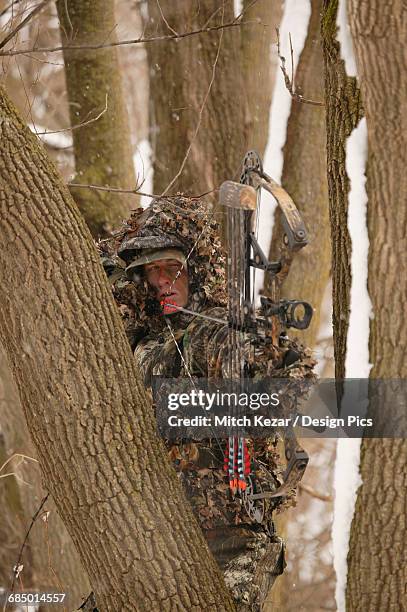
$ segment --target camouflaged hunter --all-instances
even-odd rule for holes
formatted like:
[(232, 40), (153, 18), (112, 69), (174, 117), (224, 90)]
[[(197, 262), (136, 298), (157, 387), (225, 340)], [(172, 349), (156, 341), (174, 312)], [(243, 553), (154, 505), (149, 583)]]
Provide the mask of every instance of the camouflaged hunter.
[[(215, 215), (205, 203), (181, 197), (155, 200), (146, 210), (137, 210), (113, 237), (100, 243), (102, 260), (123, 318), (127, 334), (146, 386), (151, 387), (152, 376), (217, 378), (230, 375), (230, 332), (228, 304), (228, 290), (225, 276), (226, 256), (221, 244)], [(224, 468), (224, 456), (228, 441), (208, 439), (200, 442), (180, 440), (178, 444), (167, 442), (169, 455), (178, 474), (211, 550), (223, 571), (226, 582), (240, 610), (260, 610), (260, 606), (276, 577), (284, 569), (284, 544), (274, 531), (272, 514), (294, 503), (295, 486), (279, 497), (270, 497), (250, 504), (250, 498), (232, 494)], [(244, 351), (251, 364), (251, 376), (273, 376), (299, 379), (312, 377), (313, 361), (309, 351), (294, 342), (264, 343), (253, 350), (253, 337), (246, 333)], [(276, 490), (281, 487), (285, 466), (281, 458), (281, 442), (276, 437), (246, 442), (252, 476), (252, 492)], [(182, 269), (187, 271), (188, 293), (184, 311), (166, 313), (165, 295), (172, 292)], [(148, 282), (150, 268), (159, 274), (164, 270), (165, 281)], [(167, 262), (173, 266), (172, 272), (167, 270)]]

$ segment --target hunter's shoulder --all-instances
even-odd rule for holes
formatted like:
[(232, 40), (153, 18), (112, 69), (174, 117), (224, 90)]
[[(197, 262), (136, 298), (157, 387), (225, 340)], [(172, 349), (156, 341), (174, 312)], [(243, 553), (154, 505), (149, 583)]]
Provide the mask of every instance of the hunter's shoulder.
[[(165, 345), (168, 341), (172, 339), (170, 333), (165, 331), (162, 331), (158, 333), (153, 332), (146, 334), (144, 337), (140, 338), (135, 347), (135, 350), (138, 351), (157, 347), (161, 347)], [(175, 333), (176, 338), (180, 338), (180, 333), (179, 331)]]

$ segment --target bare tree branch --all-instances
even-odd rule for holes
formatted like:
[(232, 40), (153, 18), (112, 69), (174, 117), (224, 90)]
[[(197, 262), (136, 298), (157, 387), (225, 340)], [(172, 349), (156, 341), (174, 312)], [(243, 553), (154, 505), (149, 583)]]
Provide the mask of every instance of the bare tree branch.
[(106, 92), (105, 108), (95, 117), (75, 125), (66, 128), (62, 128), (57, 130), (51, 131), (46, 130), (42, 132), (37, 132), (35, 129), (36, 136), (55, 134), (73, 130), (77, 129), (95, 122), (108, 111), (108, 95)]
[(27, 53), (26, 55), (24, 52), (23, 56), (28, 58), (32, 60), (40, 63), (53, 65), (62, 67), (65, 64), (62, 62), (54, 62), (47, 60), (41, 59)]
[(35, 16), (42, 11), (43, 8), (48, 4), (50, 0), (43, 0), (40, 4), (35, 7), (4, 39), (0, 43), (0, 49), (4, 48), (4, 47), (9, 41), (13, 39), (16, 34)]
[(163, 20), (169, 31), (171, 31), (174, 35), (178, 36), (178, 32), (173, 29), (169, 24), (163, 13), (159, 0), (156, 0), (159, 10), (161, 16)]
[(237, 18), (228, 23), (199, 29), (183, 33), (177, 34), (165, 35), (147, 38), (140, 37), (136, 39), (127, 40), (91, 45), (69, 45), (53, 47), (43, 47), (0, 51), (0, 56), (14, 56), (29, 53), (48, 53), (59, 52), (65, 50), (99, 50), (114, 47), (127, 45), (149, 43), (167, 40), (171, 40), (182, 39), (191, 36), (198, 35), (202, 33), (208, 33), (234, 27), (239, 27), (250, 24), (259, 25), (256, 21), (248, 21), (244, 22)]
[(1, 475), (2, 470), (13, 460), (17, 458), (18, 462), (15, 469), (17, 469), (25, 460), (29, 460), (38, 463), (38, 462), (35, 458), (19, 453), (15, 453), (6, 460), (0, 468), (0, 479), (5, 478), (10, 476), (14, 476), (18, 481), (27, 486), (31, 487), (31, 485), (23, 480), (15, 471), (9, 472)]
[(30, 525), (27, 531), (19, 553), (18, 559), (13, 571), (13, 578), (10, 591), (14, 592), (15, 582), (21, 572), (21, 561), (24, 549), (31, 531), (41, 511), (49, 496), (48, 492), (47, 495), (43, 498), (39, 507), (36, 512), (32, 518)]
[(22, 0), (13, 0), (13, 2), (12, 2), (0, 12), (0, 19), (4, 15), (11, 9), (12, 9), (14, 5), (19, 3)]
[[(73, 183), (72, 182), (68, 183), (69, 187), (89, 189), (99, 191), (110, 192), (115, 193), (132, 194), (137, 195), (154, 198), (159, 198), (160, 196), (156, 194), (150, 194), (142, 192), (138, 190), (138, 185), (136, 185), (134, 189), (117, 188), (109, 186), (103, 186), (91, 184), (87, 184)], [(170, 195), (166, 197), (171, 197)]]
[[(101, 191), (118, 193), (129, 194), (133, 194), (148, 197), (154, 199), (159, 199), (165, 197), (165, 199), (176, 198), (180, 196), (178, 194), (172, 195), (161, 195), (145, 193), (138, 190), (139, 186), (138, 185), (133, 189), (128, 189), (118, 188), (107, 186), (103, 186), (90, 184), (68, 183), (68, 187), (84, 188)], [(197, 200), (218, 190), (214, 189), (197, 195), (188, 195), (188, 198), (192, 200)]]
[(251, 9), (259, 0), (252, 0), (252, 2), (247, 6), (236, 16), (235, 20), (241, 19), (245, 13)]
[(324, 103), (322, 102), (311, 100), (306, 98), (296, 91), (295, 86), (295, 76), (293, 56), (293, 50), (291, 38), (291, 34), (289, 37), (290, 45), (291, 67), (292, 74), (290, 79), (285, 66), (286, 61), (285, 57), (281, 55), (280, 48), (280, 39), (279, 30), (280, 29), (276, 28), (277, 38), (277, 50), (278, 56), (281, 62), (281, 66), (280, 67), (283, 74), (286, 87), (292, 98), (300, 102), (307, 104), (318, 106), (324, 106)]
[(0, 468), (0, 472), (3, 470), (6, 465), (14, 459), (17, 458), (21, 461), (18, 463), (20, 463), (25, 460), (29, 460), (38, 463), (37, 459), (34, 458), (20, 453), (15, 453), (7, 459), (2, 465)]
[(311, 496), (322, 501), (327, 502), (332, 502), (333, 500), (333, 496), (329, 494), (326, 494), (315, 491), (313, 488), (303, 483), (299, 483), (299, 489), (307, 493)]

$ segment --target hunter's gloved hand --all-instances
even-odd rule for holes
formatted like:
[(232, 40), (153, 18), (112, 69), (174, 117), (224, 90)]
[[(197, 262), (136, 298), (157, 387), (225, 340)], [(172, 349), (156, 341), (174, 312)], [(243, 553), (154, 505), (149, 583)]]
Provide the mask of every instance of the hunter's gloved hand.
[(217, 331), (208, 341), (208, 353), (209, 357), (208, 366), (208, 376), (215, 378), (230, 378), (237, 379), (241, 378), (244, 364), (248, 364), (250, 371), (250, 377), (257, 376), (268, 376), (275, 367), (277, 362), (281, 361), (281, 352), (279, 348), (271, 344), (267, 344), (259, 343), (258, 338), (252, 333), (247, 333), (232, 331), (228, 326), (224, 326)]
[[(183, 342), (183, 355), (189, 371), (194, 376), (206, 376), (210, 378), (231, 378), (240, 379), (242, 372), (242, 364), (246, 361), (251, 367), (252, 371), (251, 375), (267, 376), (275, 366), (276, 362), (281, 359), (281, 350), (271, 344), (267, 345), (259, 343), (259, 339), (255, 334), (232, 331), (227, 323), (223, 324), (212, 320), (196, 317), (190, 324), (185, 332)], [(213, 308), (201, 313), (219, 319), (227, 320), (227, 312), (225, 308)]]
[[(227, 335), (228, 325), (207, 319), (196, 317), (190, 324), (185, 332), (183, 339), (183, 356), (188, 369), (192, 376), (205, 377), (213, 377), (211, 373), (213, 369), (213, 362), (217, 360), (217, 353), (222, 346)], [(218, 307), (204, 312), (204, 314), (213, 317), (226, 320), (227, 316), (227, 312), (225, 308)]]

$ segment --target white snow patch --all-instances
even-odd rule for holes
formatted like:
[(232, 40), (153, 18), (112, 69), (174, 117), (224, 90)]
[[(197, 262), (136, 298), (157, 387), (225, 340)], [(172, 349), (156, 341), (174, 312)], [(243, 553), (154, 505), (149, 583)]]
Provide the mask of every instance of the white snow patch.
[(348, 227), (352, 244), (351, 269), (352, 281), (350, 299), (350, 314), (347, 341), (347, 352), (345, 365), (346, 377), (351, 378), (368, 378), (372, 365), (369, 361), (369, 321), (372, 315), (372, 306), (367, 287), (369, 242), (366, 222), (367, 204), (366, 181), (365, 172), (367, 153), (367, 131), (366, 120), (362, 119), (357, 127), (351, 134), (347, 140), (346, 147), (346, 169), (350, 182), (348, 217)]
[[(269, 124), (269, 138), (264, 157), (264, 165), (267, 173), (271, 175), (276, 181), (280, 182), (283, 166), (283, 154), (282, 149), (285, 143), (286, 137), (287, 124), (291, 109), (291, 96), (286, 88), (283, 75), (279, 67), (276, 77), (272, 100)], [(291, 65), (289, 41), (289, 34), (291, 34), (293, 49), (294, 66), (297, 67), (299, 58), (305, 43), (311, 11), (310, 0), (287, 0), (285, 6), (280, 29), (280, 45), (281, 55), (286, 58), (286, 67), (290, 76)], [(277, 54), (277, 46), (273, 45), (272, 52)]]
[(333, 483), (335, 492), (334, 509), (334, 516), (332, 530), (333, 554), (333, 562), (337, 580), (335, 594), (338, 612), (346, 612), (345, 595), (347, 576), (347, 558), (351, 523), (353, 518), (357, 490), (362, 481), (359, 472), (360, 450), (361, 439), (338, 439)]
[(234, 0), (234, 17), (236, 17), (242, 12), (243, 8), (243, 1), (241, 0)]
[(149, 18), (148, 3), (146, 2), (142, 2), (138, 4), (138, 7), (137, 7), (140, 12), (140, 15), (143, 21), (147, 21)]
[[(268, 142), (264, 156), (263, 163), (265, 172), (278, 182), (280, 182), (283, 168), (283, 154), (282, 150), (286, 140), (287, 123), (291, 108), (291, 97), (286, 88), (283, 75), (279, 67), (278, 67), (272, 99), (270, 114), (268, 134)], [(294, 66), (298, 66), (298, 60), (305, 43), (311, 11), (310, 0), (286, 0), (280, 30), (280, 45), (281, 53), (286, 59), (286, 67), (290, 74), (290, 59), (289, 32), (291, 35), (293, 50)], [(276, 202), (270, 194), (263, 191), (262, 196), (262, 204), (260, 212), (258, 240), (263, 251), (267, 254), (270, 247)], [(256, 296), (263, 285), (264, 275), (261, 271), (256, 272), (255, 292)], [(270, 52), (277, 55), (277, 45), (273, 45)]]
[(233, 0), (233, 12), (235, 17), (237, 17), (242, 12), (243, 8), (243, 0)]
[[(151, 195), (153, 188), (153, 168), (151, 160), (152, 158), (152, 152), (150, 144), (147, 139), (143, 139), (138, 144), (135, 152), (133, 156), (133, 161), (137, 180), (138, 190)], [(147, 196), (141, 196), (140, 204), (144, 209), (151, 202), (152, 198)]]
[(57, 149), (64, 149), (72, 147), (73, 143), (71, 134), (69, 129), (65, 131), (54, 133), (50, 130), (48, 133), (46, 128), (40, 125), (28, 124), (29, 129), (35, 134), (46, 144)]
[[(369, 243), (366, 222), (367, 195), (365, 188), (365, 172), (367, 153), (367, 130), (365, 118), (363, 119), (349, 137), (346, 144), (346, 169), (350, 182), (348, 224), (352, 245), (351, 268), (352, 280), (350, 302), (350, 312), (345, 369), (347, 378), (368, 378), (370, 370), (368, 341), (369, 339), (369, 320), (372, 315), (372, 305), (367, 291), (368, 257)], [(335, 596), (339, 612), (345, 612), (345, 598), (347, 575), (347, 558), (349, 543), (350, 526), (353, 518), (357, 489), (361, 483), (359, 471), (360, 451), (360, 439), (338, 439), (334, 479), (335, 500), (334, 505), (334, 517), (332, 533), (334, 556), (334, 563), (337, 579)]]
[(344, 59), (346, 72), (348, 76), (357, 76), (357, 71), (353, 47), (353, 44), (350, 29), (347, 17), (347, 13), (346, 0), (339, 0), (336, 23), (338, 27), (337, 39), (340, 44), (341, 59)]

